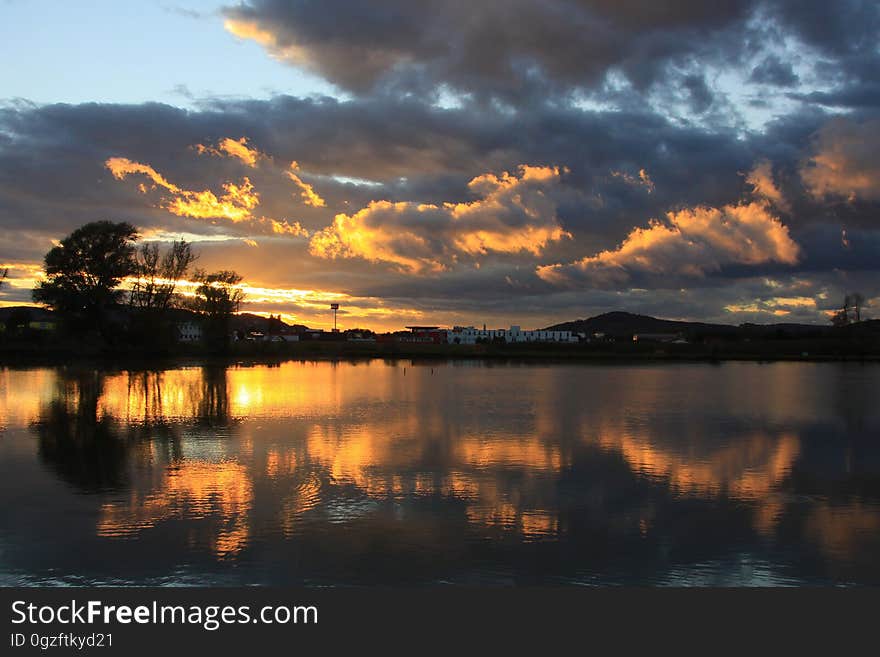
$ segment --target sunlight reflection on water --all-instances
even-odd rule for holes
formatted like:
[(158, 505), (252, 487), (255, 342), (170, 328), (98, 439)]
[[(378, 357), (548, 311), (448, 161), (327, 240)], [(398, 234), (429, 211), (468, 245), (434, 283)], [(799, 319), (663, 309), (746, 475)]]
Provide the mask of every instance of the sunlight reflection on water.
[(195, 367), (133, 372), (78, 368), (0, 370), (1, 459), (5, 516), (0, 523), (0, 577), (3, 583), (199, 583), (426, 584), (444, 582), (491, 584), (628, 583), (665, 585), (843, 583), (880, 583), (880, 568), (873, 557), (880, 543), (880, 413), (875, 400), (880, 366), (855, 364), (749, 363), (622, 366), (505, 364), (470, 361), (427, 364), (375, 360), (367, 362), (291, 362), (273, 366)]

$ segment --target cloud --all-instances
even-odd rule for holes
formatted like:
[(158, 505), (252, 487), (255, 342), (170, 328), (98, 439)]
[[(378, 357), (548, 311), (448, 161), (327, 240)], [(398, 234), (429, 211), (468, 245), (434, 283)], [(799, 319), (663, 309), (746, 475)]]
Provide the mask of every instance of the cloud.
[(788, 89), (792, 97), (811, 103), (810, 93), (823, 94), (825, 101), (845, 105), (878, 104), (876, 33), (880, 26), (880, 6), (863, 0), (731, 0), (713, 4), (697, 0), (659, 1), (637, 0), (490, 0), (478, 3), (429, 1), (379, 0), (366, 4), (357, 0), (325, 0), (318, 11), (310, 0), (245, 0), (223, 8), (226, 29), (235, 36), (258, 43), (274, 58), (323, 77), (345, 92), (360, 95), (409, 94), (438, 101), (451, 97), (459, 102), (501, 102), (517, 109), (543, 104), (565, 104), (584, 97), (603, 105), (650, 106), (671, 116), (677, 113), (668, 100), (677, 95), (686, 120), (724, 121), (729, 127), (754, 118), (754, 111), (738, 109), (725, 102), (728, 97), (747, 97), (755, 103), (773, 103), (768, 119), (787, 104), (768, 95), (768, 90)]
[(771, 263), (797, 264), (801, 249), (792, 239), (787, 228), (771, 214), (766, 203), (752, 202), (747, 204), (729, 205), (720, 208), (700, 207), (667, 213), (665, 222), (655, 220), (646, 228), (635, 228), (615, 250), (607, 250), (566, 265), (559, 264), (539, 267), (537, 271), (539, 277), (548, 282), (559, 285), (581, 285), (618, 286), (631, 284), (634, 279), (652, 277), (655, 285), (662, 286), (666, 281), (656, 281), (657, 277), (676, 279), (693, 279), (720, 272), (723, 267), (733, 265), (753, 266)]
[(842, 117), (831, 120), (815, 134), (814, 151), (800, 171), (805, 185), (815, 198), (839, 197), (852, 201), (880, 201), (880, 119), (857, 121)]
[(811, 297), (795, 296), (793, 297), (773, 297), (755, 300), (748, 303), (732, 303), (725, 306), (725, 311), (733, 313), (769, 313), (778, 317), (786, 317), (801, 309), (817, 310), (816, 298)]
[(650, 3), (633, 1), (569, 0), (517, 0), (479, 3), (443, 2), (413, 3), (400, 0), (381, 0), (368, 5), (352, 0), (326, 0), (317, 12), (310, 1), (250, 0), (224, 9), (226, 30), (238, 37), (258, 42), (275, 58), (312, 71), (346, 89), (361, 93), (383, 84), (411, 86), (427, 79), (426, 90), (442, 83), (462, 92), (519, 96), (536, 80), (567, 88), (599, 84), (611, 69), (619, 70), (640, 86), (655, 80), (667, 61), (701, 52), (736, 48), (736, 38), (710, 38), (726, 29), (741, 31), (757, 1), (733, 0), (710, 8), (702, 1)]
[(146, 176), (153, 181), (154, 184), (164, 188), (175, 194), (181, 193), (182, 189), (171, 183), (151, 166), (132, 161), (126, 158), (118, 157), (112, 157), (105, 162), (105, 166), (109, 169), (115, 178), (121, 180), (127, 176), (133, 174), (141, 174)]
[(504, 172), (500, 176), (488, 172), (471, 180), (468, 188), (481, 198), (469, 202), (434, 204), (428, 203), (375, 201), (352, 215), (338, 214), (330, 226), (312, 237), (309, 250), (313, 255), (324, 258), (362, 258), (372, 262), (384, 262), (411, 273), (437, 272), (447, 270), (462, 257), (476, 258), (490, 254), (528, 253), (537, 256), (550, 243), (571, 236), (559, 224), (551, 192), (564, 172), (557, 167), (537, 167), (522, 165), (515, 174)]
[(200, 154), (205, 153), (217, 156), (226, 156), (235, 158), (252, 168), (256, 167), (258, 159), (265, 156), (256, 149), (249, 147), (247, 137), (242, 137), (237, 140), (227, 137), (219, 141), (216, 147), (208, 146), (197, 144), (194, 147)]
[(273, 233), (280, 235), (286, 235), (300, 237), (309, 237), (310, 231), (303, 227), (298, 221), (290, 222), (283, 220), (280, 221), (272, 219), (261, 219), (261, 222), (268, 222)]
[(774, 180), (772, 163), (766, 159), (758, 162), (746, 178), (746, 182), (752, 187), (753, 193), (756, 197), (765, 199), (778, 209), (787, 212), (791, 212), (791, 205), (781, 191)]
[(255, 191), (249, 179), (245, 176), (239, 184), (228, 182), (222, 184), (224, 193), (218, 197), (211, 190), (194, 191), (183, 190), (179, 196), (169, 201), (165, 208), (169, 211), (180, 216), (203, 219), (220, 218), (225, 218), (235, 222), (252, 219), (252, 211), (259, 203), (259, 196)]
[[(875, 204), (842, 203), (830, 208), (803, 188), (799, 172), (804, 159), (816, 151), (811, 138), (830, 118), (815, 108), (790, 111), (759, 132), (742, 132), (671, 121), (647, 105), (612, 111), (561, 104), (524, 106), (514, 112), (503, 106), (434, 108), (427, 99), (378, 94), (341, 101), (327, 98), (213, 99), (186, 110), (159, 104), (0, 105), (0, 224), (0, 258), (37, 264), (55, 240), (95, 218), (109, 217), (172, 236), (185, 232), (210, 240), (198, 244), (206, 267), (233, 268), (268, 287), (315, 288), (395, 301), (402, 307), (418, 307), (432, 321), (509, 323), (540, 326), (578, 314), (616, 309), (724, 321), (767, 321), (767, 312), (726, 313), (724, 304), (749, 304), (761, 295), (745, 289), (747, 277), (781, 276), (780, 271), (807, 278), (815, 288), (775, 296), (807, 296), (844, 276), (860, 279), (840, 287), (878, 297), (880, 241)], [(784, 223), (802, 252), (797, 264), (723, 265), (721, 273), (683, 280), (685, 291), (656, 288), (680, 280), (636, 271), (617, 287), (551, 286), (534, 274), (537, 264), (570, 263), (617, 247), (647, 217), (665, 218), (671, 208), (722, 208), (742, 198), (745, 173), (764, 160), (772, 163), (773, 184), (793, 207)], [(515, 223), (491, 222), (478, 227), (490, 236), (461, 240), (444, 207), (485, 198), (467, 184), (482, 172), (515, 172), (519, 162), (551, 163), (569, 171), (542, 189), (557, 223), (525, 222), (544, 230), (533, 238), (539, 249), (514, 251), (500, 239), (511, 234), (530, 247), (533, 239)], [(354, 256), (329, 259), (310, 255), (307, 237), (333, 228), (335, 215), (354, 216), (378, 199), (405, 206), (406, 212), (392, 212), (383, 236), (414, 234), (424, 241), (411, 249), (391, 243), (389, 257), (410, 257), (412, 266)], [(161, 207), (175, 196), (170, 189), (213, 192), (218, 201), (225, 193), (220, 182), (240, 184), (245, 173), (260, 199), (249, 220), (183, 218)], [(235, 157), (196, 156), (193, 143), (217, 148), (222, 137), (247, 135), (248, 146), (266, 154), (252, 169)], [(325, 207), (306, 206), (286, 172), (294, 159), (302, 166), (297, 175), (325, 200)], [(145, 168), (120, 183), (111, 176), (104, 162), (121, 154)], [(634, 179), (642, 167), (656, 185), (653, 193), (609, 175), (611, 171), (628, 172)], [(432, 214), (415, 210), (419, 205), (440, 208), (438, 224), (414, 221)], [(825, 322), (809, 309), (799, 309), (788, 318)], [(572, 238), (543, 240), (548, 230), (568, 232)], [(861, 124), (873, 115), (861, 113), (847, 119)], [(841, 226), (846, 226), (849, 249), (841, 246)], [(256, 239), (260, 249), (249, 248), (241, 238)], [(28, 291), (10, 287), (6, 291), (28, 298)], [(356, 179), (370, 180), (371, 186), (350, 183)]]
[(317, 208), (326, 207), (326, 201), (317, 194), (311, 185), (303, 181), (296, 173), (299, 169), (299, 165), (296, 161), (292, 161), (289, 170), (285, 171), (285, 175), (300, 189), (300, 194), (303, 201), (306, 205)]
[[(116, 179), (121, 180), (132, 174), (144, 175), (154, 182), (154, 187), (161, 187), (171, 192), (172, 196), (161, 197), (158, 206), (175, 215), (203, 220), (225, 219), (235, 223), (245, 222), (253, 229), (265, 230), (278, 235), (309, 237), (309, 231), (301, 226), (300, 222), (291, 222), (253, 215), (253, 211), (260, 203), (260, 198), (249, 178), (245, 176), (239, 183), (225, 182), (221, 184), (224, 192), (219, 196), (210, 190), (196, 191), (183, 189), (168, 180), (151, 166), (120, 157), (111, 157), (104, 163)], [(141, 194), (148, 194), (151, 190), (141, 183), (138, 187)]]
[[(273, 57), (299, 65), (307, 65), (309, 61), (307, 50), (292, 43), (283, 43), (281, 38), (270, 30), (262, 28), (258, 21), (231, 17), (224, 20), (224, 26), (227, 31), (239, 38), (245, 40), (252, 40), (267, 49)], [(236, 13), (235, 9), (230, 9), (226, 12), (233, 17)]]
[(655, 188), (654, 184), (646, 170), (642, 167), (639, 171), (637, 176), (623, 171), (612, 171), (611, 173), (612, 177), (620, 179), (630, 185), (638, 187), (642, 187), (649, 193), (653, 193)]
[(798, 76), (794, 73), (791, 63), (782, 61), (777, 55), (770, 55), (752, 69), (749, 80), (759, 84), (787, 87), (794, 86), (799, 80)]
[[(117, 180), (124, 180), (128, 175), (139, 174), (147, 176), (155, 185), (164, 188), (173, 194), (170, 198), (164, 198), (159, 204), (166, 210), (179, 216), (201, 219), (226, 219), (237, 222), (255, 219), (251, 212), (259, 205), (260, 198), (249, 179), (245, 177), (237, 184), (229, 182), (221, 184), (224, 191), (219, 197), (210, 190), (196, 191), (183, 189), (172, 183), (150, 166), (121, 157), (108, 158), (105, 164)], [(147, 193), (147, 188), (142, 185), (139, 190), (143, 193)]]

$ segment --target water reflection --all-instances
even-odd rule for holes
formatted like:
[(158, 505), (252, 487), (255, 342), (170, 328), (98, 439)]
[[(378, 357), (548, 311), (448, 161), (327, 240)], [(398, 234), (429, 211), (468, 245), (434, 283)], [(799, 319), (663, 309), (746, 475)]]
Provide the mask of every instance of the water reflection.
[[(273, 367), (203, 367), (131, 372), (64, 369), (2, 372), (0, 397), (6, 421), (0, 474), (43, 496), (43, 511), (63, 517), (58, 529), (20, 508), (2, 526), (2, 574), (13, 582), (41, 581), (47, 576), (102, 581), (124, 571), (123, 581), (249, 583), (424, 583), (442, 581), (518, 583), (880, 583), (880, 569), (871, 557), (880, 545), (880, 415), (870, 392), (880, 380), (880, 367), (806, 364), (629, 367), (488, 365), (477, 363), (419, 364), (372, 361), (368, 363), (289, 363)], [(86, 568), (62, 549), (71, 542), (88, 547), (98, 562)], [(72, 489), (60, 493), (32, 467), (33, 457)], [(29, 399), (22, 387), (38, 400), (11, 412), (9, 399)], [(150, 557), (135, 562), (132, 551), (146, 550)], [(89, 501), (73, 497), (78, 491), (93, 494)]]
[(102, 504), (97, 529), (98, 536), (114, 538), (131, 537), (171, 519), (187, 521), (190, 546), (206, 545), (218, 558), (226, 558), (239, 552), (246, 545), (250, 532), (248, 518), (253, 499), (253, 484), (244, 466), (233, 462), (214, 463), (198, 461), (189, 461), (164, 468), (160, 480), (153, 483), (153, 489), (133, 491), (127, 500)]
[(98, 409), (102, 397), (104, 377), (101, 373), (91, 370), (59, 372), (55, 394), (51, 401), (41, 408), (33, 427), (38, 439), (39, 458), (64, 480), (85, 491), (98, 491), (120, 487), (124, 484), (129, 444), (122, 436), (116, 418)]
[(102, 414), (130, 423), (159, 426), (173, 420), (190, 419), (208, 427), (228, 425), (232, 419), (227, 368), (218, 364), (204, 367), (162, 371), (123, 372), (103, 375), (99, 407)]

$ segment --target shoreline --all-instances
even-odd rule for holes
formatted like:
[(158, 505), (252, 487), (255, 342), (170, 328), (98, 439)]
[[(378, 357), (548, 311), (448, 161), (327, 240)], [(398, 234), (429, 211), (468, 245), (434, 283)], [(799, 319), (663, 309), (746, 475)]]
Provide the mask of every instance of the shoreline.
[(630, 343), (584, 344), (445, 345), (437, 344), (399, 343), (389, 344), (333, 342), (273, 343), (252, 343), (232, 346), (226, 353), (213, 353), (194, 345), (176, 349), (156, 351), (106, 348), (75, 349), (69, 346), (23, 345), (3, 345), (0, 349), (0, 367), (60, 366), (85, 364), (133, 369), (162, 369), (179, 365), (194, 365), (278, 364), (291, 361), (365, 361), (374, 359), (424, 361), (470, 360), (491, 362), (632, 364), (639, 363), (800, 362), (845, 362), (880, 363), (880, 347), (874, 341), (841, 343), (811, 340), (788, 340), (750, 343), (737, 342), (714, 344), (635, 344)]

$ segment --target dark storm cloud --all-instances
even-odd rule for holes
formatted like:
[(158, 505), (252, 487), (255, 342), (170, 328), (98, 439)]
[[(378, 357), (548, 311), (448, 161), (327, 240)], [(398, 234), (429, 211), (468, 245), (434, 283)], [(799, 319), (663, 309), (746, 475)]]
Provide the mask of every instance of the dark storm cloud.
[(437, 0), (419, 3), (391, 0), (366, 4), (349, 0), (311, 1), (252, 0), (226, 9), (227, 29), (240, 36), (258, 40), (276, 56), (311, 69), (344, 88), (360, 94), (400, 80), (424, 87), (443, 84), (472, 95), (522, 100), (536, 85), (545, 91), (593, 87), (612, 69), (621, 71), (637, 88), (644, 88), (661, 77), (667, 64), (698, 56), (704, 59), (735, 55), (740, 47), (739, 34), (756, 3), (752, 0), (731, 0), (711, 4), (695, 1), (679, 2), (532, 0), (473, 2)]
[(794, 72), (789, 62), (783, 62), (778, 56), (769, 56), (752, 69), (749, 79), (753, 82), (782, 87), (787, 87), (792, 86), (798, 82), (798, 77)]
[(829, 89), (810, 91), (792, 96), (801, 100), (831, 107), (876, 108), (880, 105), (880, 90), (877, 83), (877, 71), (880, 66), (880, 52), (876, 49), (880, 30), (880, 5), (872, 0), (852, 0), (830, 3), (817, 0), (787, 0), (770, 4), (768, 13), (772, 19), (786, 26), (808, 47), (820, 55), (814, 72), (828, 83)]
[(634, 90), (661, 90), (671, 84), (689, 91), (694, 112), (705, 112), (718, 92), (707, 85), (702, 73), (707, 66), (739, 70), (756, 83), (792, 86), (798, 81), (788, 52), (784, 60), (777, 50), (786, 41), (820, 56), (824, 70), (817, 72), (836, 86), (868, 83), (872, 76), (864, 60), (875, 56), (880, 13), (876, 2), (852, 0), (831, 3), (814, 0), (729, 0), (725, 2), (617, 0), (504, 0), (477, 3), (452, 0), (413, 3), (400, 0), (384, 0), (367, 4), (350, 0), (249, 0), (224, 10), (230, 32), (258, 41), (274, 56), (317, 73), (346, 90), (360, 94), (379, 91), (435, 93), (443, 86), (475, 99), (497, 98), (517, 105), (565, 100), (572, 91), (607, 93), (608, 76), (621, 76)]
[(845, 55), (875, 51), (877, 43), (877, 35), (880, 30), (880, 10), (873, 0), (840, 0), (836, 2), (826, 2), (822, 0), (774, 0), (763, 3), (763, 8), (769, 16), (788, 28), (807, 44), (829, 55)]

